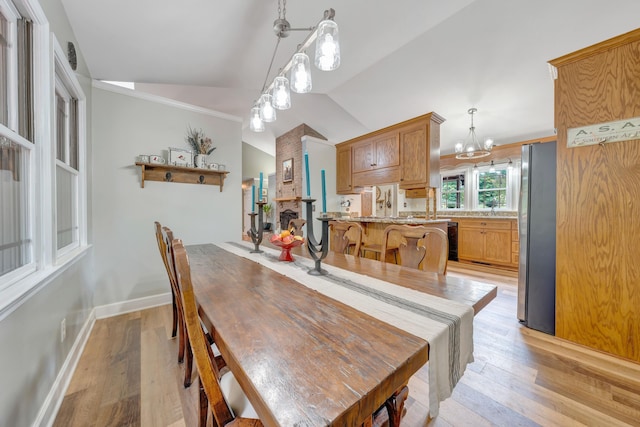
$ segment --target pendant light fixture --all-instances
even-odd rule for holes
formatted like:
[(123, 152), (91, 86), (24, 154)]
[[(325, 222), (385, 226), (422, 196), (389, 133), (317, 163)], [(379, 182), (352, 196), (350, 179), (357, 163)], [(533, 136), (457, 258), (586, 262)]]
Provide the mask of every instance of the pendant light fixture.
[[(276, 121), (276, 109), (284, 110), (291, 107), (291, 99), (290, 90), (299, 93), (309, 93), (312, 88), (312, 83), (309, 58), (305, 52), (316, 40), (315, 57), (314, 63), (319, 70), (328, 71), (337, 69), (340, 64), (340, 52), (338, 26), (334, 21), (335, 9), (329, 9), (324, 11), (323, 19), (314, 27), (304, 28), (291, 28), (290, 24), (286, 19), (286, 0), (278, 0), (278, 18), (274, 22), (273, 26), (277, 41), (259, 98), (254, 103), (250, 117), (250, 129), (257, 132), (264, 132), (264, 123)], [(310, 32), (291, 58), (272, 80), (271, 84), (267, 85), (277, 50), (281, 39), (287, 37), (291, 31), (306, 31)], [(271, 110), (266, 103), (267, 96), (270, 97)], [(257, 116), (254, 112), (255, 108), (258, 112)], [(289, 79), (285, 76), (290, 72)]]
[(265, 123), (272, 122), (276, 120), (276, 110), (272, 104), (272, 94), (263, 94), (260, 99), (259, 112), (260, 119)]
[(285, 110), (291, 108), (291, 100), (289, 88), (289, 82), (287, 78), (283, 76), (279, 76), (274, 79), (274, 82), (272, 96), (272, 104), (274, 108), (281, 110)]
[(258, 106), (254, 106), (251, 111), (250, 122), (250, 130), (254, 131), (255, 132), (263, 132), (265, 129), (264, 123), (260, 117), (260, 109)]
[(482, 146), (476, 137), (473, 115), (477, 112), (477, 108), (470, 108), (467, 113), (471, 115), (471, 123), (468, 136), (465, 141), (460, 141), (455, 145), (456, 159), (475, 159), (485, 157), (489, 155), (493, 146), (493, 140), (489, 138), (485, 140), (484, 144)]
[(312, 87), (309, 56), (303, 52), (294, 54), (292, 61), (293, 65), (292, 65), (290, 78), (291, 90), (297, 93), (307, 93), (311, 91)]
[(328, 20), (323, 20), (318, 26), (318, 38), (316, 44), (315, 64), (317, 68), (323, 71), (331, 71), (337, 69), (340, 64), (340, 52), (338, 32), (338, 26), (334, 21)]

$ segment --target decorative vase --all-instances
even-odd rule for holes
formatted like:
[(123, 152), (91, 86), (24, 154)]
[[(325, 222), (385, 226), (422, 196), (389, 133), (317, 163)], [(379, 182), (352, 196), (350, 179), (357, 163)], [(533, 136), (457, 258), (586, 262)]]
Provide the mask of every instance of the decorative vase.
[(194, 166), (197, 168), (205, 168), (207, 167), (206, 163), (207, 157), (205, 154), (196, 154), (195, 157), (194, 162)]

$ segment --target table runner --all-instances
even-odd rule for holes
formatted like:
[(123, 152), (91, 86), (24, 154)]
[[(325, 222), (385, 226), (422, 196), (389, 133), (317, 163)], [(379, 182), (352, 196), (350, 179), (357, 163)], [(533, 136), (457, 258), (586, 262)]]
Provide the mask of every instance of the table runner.
[(263, 253), (249, 253), (255, 246), (246, 242), (229, 242), (216, 244), (220, 247), (234, 254), (251, 260), (293, 279), (307, 287), (348, 305), (355, 309), (424, 339), (429, 343), (429, 412), (432, 417), (437, 416), (440, 402), (451, 396), (454, 387), (464, 372), (467, 364), (473, 361), (473, 310), (471, 306), (421, 292), (326, 264), (321, 265), (329, 274), (325, 276), (312, 276), (306, 272), (315, 265), (311, 259), (296, 257), (294, 262), (282, 262), (278, 260), (280, 251), (262, 246)]

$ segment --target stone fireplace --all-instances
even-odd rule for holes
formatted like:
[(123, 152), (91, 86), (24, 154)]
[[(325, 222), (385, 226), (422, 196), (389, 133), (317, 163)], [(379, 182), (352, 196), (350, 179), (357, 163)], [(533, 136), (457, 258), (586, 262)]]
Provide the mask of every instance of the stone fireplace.
[(290, 209), (286, 209), (282, 211), (281, 211), (279, 216), (280, 218), (280, 228), (283, 230), (287, 228), (289, 223), (291, 219), (295, 219), (299, 218), (299, 214), (295, 211)]

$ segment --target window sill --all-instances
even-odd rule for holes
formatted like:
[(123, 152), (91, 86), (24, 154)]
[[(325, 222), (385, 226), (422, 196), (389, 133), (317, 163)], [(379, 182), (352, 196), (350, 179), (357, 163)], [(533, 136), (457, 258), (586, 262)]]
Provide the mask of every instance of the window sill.
[(11, 313), (30, 297), (56, 278), (74, 264), (83, 258), (89, 251), (92, 245), (86, 245), (75, 249), (56, 261), (56, 263), (41, 270), (32, 273), (10, 285), (0, 293), (0, 321)]

